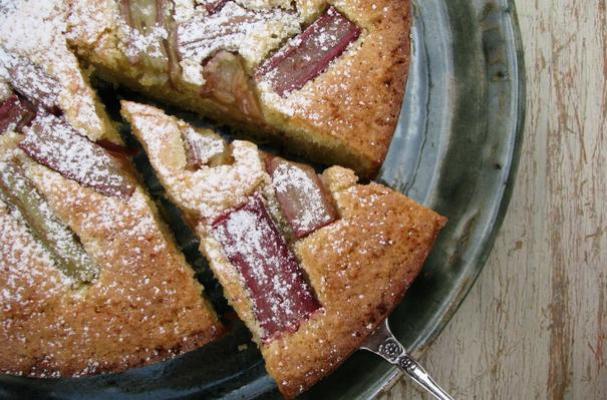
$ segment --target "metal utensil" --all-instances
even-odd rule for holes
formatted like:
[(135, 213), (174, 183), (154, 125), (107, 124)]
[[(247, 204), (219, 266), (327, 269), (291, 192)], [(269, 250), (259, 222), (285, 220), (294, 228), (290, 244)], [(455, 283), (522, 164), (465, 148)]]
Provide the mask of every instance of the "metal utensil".
[(417, 383), (439, 400), (455, 400), (446, 391), (439, 386), (418, 362), (410, 356), (405, 348), (396, 338), (392, 333), (387, 318), (366, 340), (366, 341), (360, 348), (369, 351), (378, 355), (390, 363), (398, 367)]

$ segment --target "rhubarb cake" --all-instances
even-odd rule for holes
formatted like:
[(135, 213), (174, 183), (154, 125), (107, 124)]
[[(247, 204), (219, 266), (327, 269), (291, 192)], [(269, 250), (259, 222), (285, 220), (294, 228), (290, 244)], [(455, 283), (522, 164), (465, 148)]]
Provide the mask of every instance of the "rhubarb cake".
[(82, 61), (93, 66), (101, 77), (129, 87), (154, 98), (194, 111), (234, 127), (240, 133), (281, 143), (288, 149), (325, 164), (337, 164), (353, 168), (361, 175), (372, 177), (383, 161), (396, 125), (402, 101), (410, 54), (411, 6), (409, 0), (362, 0), (340, 1), (300, 0), (154, 0), (69, 0), (67, 39)]
[[(61, 10), (45, 2), (10, 4), (12, 15), (22, 19), (1, 19), (0, 27), (0, 373), (40, 377), (77, 376), (117, 371), (161, 360), (201, 346), (219, 336), (223, 329), (216, 314), (202, 295), (203, 289), (159, 217), (157, 210), (128, 167), (127, 154), (119, 136), (79, 70), (77, 60), (68, 50), (54, 14)], [(47, 34), (36, 36), (33, 26)]]
[(419, 271), (446, 219), (397, 192), (376, 183), (358, 184), (353, 170), (332, 166), (319, 175), (311, 167), (262, 152), (252, 143), (236, 140), (229, 144), (212, 131), (194, 127), (152, 106), (122, 101), (122, 115), (130, 122), (134, 135), (140, 140), (153, 168), (172, 201), (182, 210), (189, 223), (201, 239), (201, 251), (205, 254), (229, 301), (251, 331), (262, 352), (268, 371), (285, 397), (292, 398), (329, 374), (363, 343), (365, 339), (399, 302)]

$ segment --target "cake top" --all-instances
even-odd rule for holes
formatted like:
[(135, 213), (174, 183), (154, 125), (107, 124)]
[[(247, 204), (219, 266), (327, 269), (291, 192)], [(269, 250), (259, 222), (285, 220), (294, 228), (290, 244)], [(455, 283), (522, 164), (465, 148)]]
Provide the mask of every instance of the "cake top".
[(409, 60), (411, 15), (409, 5), (399, 0), (367, 0), (323, 2), (318, 0), (280, 1), (243, 1), (227, 0), (188, 2), (159, 2), (160, 7), (153, 7), (154, 1), (143, 6), (135, 0), (121, 2), (113, 0), (94, 2), (70, 0), (66, 37), (81, 57), (99, 70), (104, 76), (164, 101), (174, 103), (236, 127), (255, 137), (268, 137), (313, 160), (349, 166), (367, 178), (376, 173), (384, 158), (396, 125), (402, 102)]
[[(58, 266), (55, 255), (41, 242), (32, 236), (31, 226), (26, 226), (22, 217), (6, 204), (2, 202), (0, 217), (3, 226), (0, 243), (0, 263), (5, 267), (0, 274), (2, 306), (2, 323), (0, 335), (9, 346), (0, 350), (0, 368), (4, 373), (25, 374), (38, 376), (80, 375), (119, 370), (151, 360), (163, 358), (195, 345), (183, 341), (193, 335), (201, 335), (200, 345), (220, 333), (220, 327), (215, 316), (205, 307), (200, 295), (201, 288), (195, 281), (183, 258), (162, 234), (151, 211), (149, 202), (139, 190), (126, 202), (119, 198), (103, 196), (93, 190), (82, 190), (79, 185), (39, 165), (28, 163), (27, 172), (35, 187), (49, 202), (42, 212), (52, 209), (52, 215), (69, 223), (69, 230), (76, 232), (99, 271), (87, 285)], [(66, 255), (64, 238), (52, 235), (49, 239), (62, 255)], [(43, 363), (35, 357), (45, 356)]]

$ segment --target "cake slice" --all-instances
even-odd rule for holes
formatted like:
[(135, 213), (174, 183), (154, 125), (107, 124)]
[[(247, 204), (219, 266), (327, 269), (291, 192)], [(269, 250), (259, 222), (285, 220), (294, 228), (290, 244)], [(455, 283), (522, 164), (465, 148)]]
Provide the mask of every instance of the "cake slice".
[[(61, 12), (61, 4), (17, 2), (12, 4), (11, 15), (22, 19), (1, 19), (0, 24), (0, 341), (0, 373), (38, 377), (78, 376), (106, 372), (115, 372), (161, 360), (201, 346), (218, 337), (223, 329), (216, 314), (203, 296), (203, 289), (159, 217), (155, 206), (130, 172), (127, 154), (119, 136), (87, 84), (75, 58), (68, 50), (55, 14)], [(39, 30), (46, 35), (31, 36)]]
[(410, 53), (411, 6), (408, 0), (358, 0), (343, 2), (308, 0), (213, 1), (119, 0), (102, 0), (98, 1), (70, 0), (67, 37), (80, 58), (93, 66), (102, 77), (129, 87), (153, 98), (180, 106), (234, 127), (242, 133), (264, 140), (271, 139), (286, 145), (289, 150), (325, 164), (339, 164), (355, 169), (360, 175), (371, 176), (377, 171), (385, 156), (397, 122), (403, 97)]
[[(226, 142), (209, 130), (195, 128), (151, 106), (130, 102), (122, 102), (122, 114), (131, 123), (133, 133), (141, 142), (159, 179), (174, 203), (179, 206), (201, 239), (201, 250), (205, 254), (229, 301), (251, 331), (262, 352), (268, 371), (285, 397), (294, 397), (330, 373), (355, 351), (401, 300), (406, 290), (419, 272), (446, 219), (391, 189), (375, 183), (360, 185), (353, 171), (340, 167), (331, 167), (318, 176), (311, 167), (260, 152), (254, 144), (243, 141)], [(196, 158), (191, 151), (194, 146), (199, 149)]]

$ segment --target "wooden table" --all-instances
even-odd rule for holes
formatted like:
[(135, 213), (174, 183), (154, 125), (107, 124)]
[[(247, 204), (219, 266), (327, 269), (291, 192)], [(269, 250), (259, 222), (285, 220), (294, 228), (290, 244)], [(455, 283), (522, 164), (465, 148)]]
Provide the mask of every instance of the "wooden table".
[[(607, 0), (517, 0), (516, 4), (524, 43), (527, 72), (527, 120), (519, 173), (508, 213), (488, 263), (473, 289), (456, 315), (422, 360), (426, 366), (457, 399), (607, 399)], [(379, 399), (430, 399), (402, 377), (395, 386)]]

